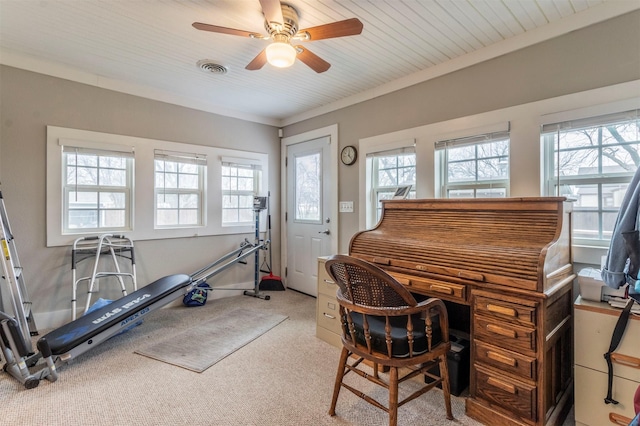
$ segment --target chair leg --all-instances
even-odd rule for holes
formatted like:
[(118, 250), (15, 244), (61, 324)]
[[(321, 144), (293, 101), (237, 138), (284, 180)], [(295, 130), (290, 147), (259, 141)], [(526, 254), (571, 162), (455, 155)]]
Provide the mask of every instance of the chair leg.
[(442, 388), (443, 392), (446, 411), (446, 418), (450, 420), (454, 419), (452, 412), (451, 405), (450, 386), (448, 366), (446, 354), (440, 357), (439, 365), (442, 381)]
[(397, 416), (398, 408), (398, 367), (390, 367), (389, 376), (389, 426), (396, 426), (397, 422), (398, 414)]
[(335, 409), (341, 386), (342, 381), (345, 373), (347, 360), (349, 355), (349, 351), (343, 347), (341, 354), (335, 382), (333, 395), (331, 404), (329, 412), (329, 415), (335, 416)]

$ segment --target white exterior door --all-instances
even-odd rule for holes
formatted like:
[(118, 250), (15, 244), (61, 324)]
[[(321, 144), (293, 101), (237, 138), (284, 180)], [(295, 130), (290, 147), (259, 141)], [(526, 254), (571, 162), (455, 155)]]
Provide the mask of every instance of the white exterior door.
[(286, 151), (286, 247), (286, 282), (288, 287), (313, 296), (317, 296), (317, 257), (332, 254), (332, 243), (334, 224), (334, 197), (332, 196), (331, 140), (330, 135), (294, 144), (288, 145)]

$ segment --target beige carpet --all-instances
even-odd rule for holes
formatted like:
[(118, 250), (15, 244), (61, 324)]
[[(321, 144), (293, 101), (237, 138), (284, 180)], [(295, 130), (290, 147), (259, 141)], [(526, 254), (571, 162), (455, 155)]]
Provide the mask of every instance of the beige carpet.
[[(386, 414), (347, 391), (340, 394), (335, 418), (328, 414), (340, 350), (315, 337), (315, 299), (288, 289), (283, 292), (270, 292), (271, 301), (244, 296), (210, 300), (201, 308), (168, 308), (151, 313), (142, 325), (122, 335), (113, 338), (79, 357), (71, 364), (60, 368), (60, 378), (54, 383), (43, 381), (37, 389), (28, 390), (4, 373), (0, 372), (0, 426), (40, 425), (97, 425), (121, 426), (136, 425), (305, 426), (326, 425), (383, 426), (388, 424)], [(220, 361), (202, 373), (197, 373), (135, 354), (135, 350), (187, 330), (196, 325), (239, 308), (264, 311), (287, 316), (287, 320)], [(464, 398), (452, 397), (454, 422), (447, 421), (444, 416), (442, 391), (436, 389), (399, 408), (399, 425), (416, 425), (475, 426), (479, 424), (464, 414)], [(384, 391), (375, 391), (381, 399), (385, 399)], [(573, 418), (564, 424), (572, 424)]]
[(235, 309), (205, 322), (193, 323), (191, 328), (176, 335), (152, 344), (134, 352), (161, 361), (197, 372), (202, 372), (279, 324), (288, 316), (261, 311), (244, 309)]

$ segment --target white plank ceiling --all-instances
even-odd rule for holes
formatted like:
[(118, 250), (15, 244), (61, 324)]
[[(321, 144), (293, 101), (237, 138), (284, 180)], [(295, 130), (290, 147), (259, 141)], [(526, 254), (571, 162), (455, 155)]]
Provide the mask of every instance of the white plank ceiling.
[[(356, 17), (364, 23), (364, 29), (361, 35), (307, 42), (304, 46), (333, 65), (328, 71), (318, 74), (299, 61), (285, 70), (266, 65), (259, 71), (245, 71), (245, 66), (267, 45), (267, 41), (195, 30), (191, 24), (195, 21), (266, 34), (259, 0), (0, 0), (0, 63), (218, 113), (275, 125), (282, 125), (380, 94), (386, 90), (415, 83), (432, 73), (470, 64), (640, 7), (640, 1), (632, 0), (287, 0), (300, 14), (299, 27), (305, 28)], [(208, 59), (227, 68), (227, 74), (207, 72), (195, 65), (201, 59)]]

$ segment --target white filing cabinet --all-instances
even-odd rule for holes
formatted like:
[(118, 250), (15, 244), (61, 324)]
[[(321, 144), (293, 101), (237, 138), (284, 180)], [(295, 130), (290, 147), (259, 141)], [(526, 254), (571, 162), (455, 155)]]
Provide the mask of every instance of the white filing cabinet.
[(327, 257), (320, 257), (318, 260), (318, 283), (316, 336), (321, 339), (337, 347), (342, 348), (341, 337), (341, 327), (339, 317), (339, 306), (336, 299), (336, 294), (337, 286), (330, 278), (325, 268), (325, 264)]
[(574, 305), (574, 339), (575, 415), (576, 425), (602, 426), (615, 424), (628, 425), (630, 420), (635, 416), (633, 397), (640, 383), (640, 317), (631, 314), (625, 333), (620, 344), (615, 352), (628, 357), (624, 364), (614, 362), (613, 397), (619, 404), (605, 404), (604, 400), (607, 394), (608, 372), (606, 361), (603, 356), (608, 350), (614, 328), (622, 310), (610, 307), (607, 303), (589, 302), (578, 297)]

